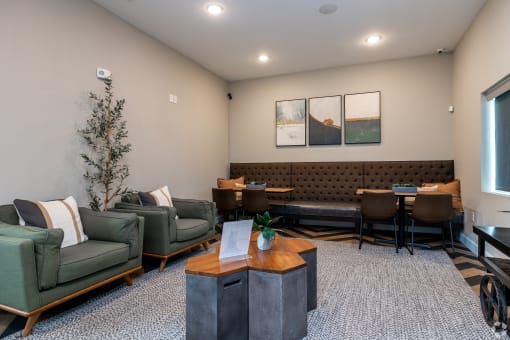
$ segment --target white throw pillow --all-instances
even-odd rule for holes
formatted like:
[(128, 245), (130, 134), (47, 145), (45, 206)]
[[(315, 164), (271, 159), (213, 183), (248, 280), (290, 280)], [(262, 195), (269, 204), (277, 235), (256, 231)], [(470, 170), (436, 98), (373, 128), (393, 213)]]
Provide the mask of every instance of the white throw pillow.
[[(169, 192), (168, 186), (165, 186), (150, 192), (139, 192), (138, 194), (140, 202), (142, 206), (156, 206), (160, 207), (162, 206), (173, 207), (173, 203), (172, 198)], [(175, 219), (180, 218), (176, 215)]]
[(169, 192), (168, 185), (163, 187), (155, 190), (151, 192), (150, 193), (150, 194), (153, 198), (155, 201), (157, 206), (164, 206), (173, 207), (173, 204), (171, 196)]
[(89, 239), (84, 233), (76, 201), (71, 195), (63, 200), (41, 201), (31, 201), (18, 199), (14, 200), (14, 204), (18, 213), (20, 225), (27, 225), (50, 229), (59, 228), (64, 231), (64, 236), (62, 248), (78, 244)]

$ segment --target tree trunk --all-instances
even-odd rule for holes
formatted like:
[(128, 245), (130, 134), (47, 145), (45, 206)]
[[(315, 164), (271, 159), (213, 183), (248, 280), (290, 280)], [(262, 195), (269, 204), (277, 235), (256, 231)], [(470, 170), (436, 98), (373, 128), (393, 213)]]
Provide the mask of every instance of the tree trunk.
[(109, 194), (110, 189), (109, 186), (110, 180), (109, 171), (111, 159), (111, 152), (110, 147), (111, 143), (110, 138), (111, 140), (111, 100), (108, 104), (107, 113), (107, 131), (106, 140), (107, 158), (105, 164), (105, 174), (103, 179), (103, 183), (105, 188), (105, 196), (103, 204), (103, 211), (106, 211), (111, 198)]

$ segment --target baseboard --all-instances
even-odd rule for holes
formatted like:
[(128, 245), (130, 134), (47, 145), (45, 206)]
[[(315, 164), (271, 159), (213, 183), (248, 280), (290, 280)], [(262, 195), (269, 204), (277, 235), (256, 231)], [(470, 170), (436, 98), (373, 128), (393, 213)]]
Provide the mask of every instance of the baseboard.
[(469, 250), (475, 254), (478, 254), (478, 244), (469, 237), (462, 231), (460, 232), (459, 241), (466, 246)]
[[(462, 244), (463, 244), (472, 252), (477, 256), (478, 256), (478, 243), (471, 238), (467, 236), (464, 232), (461, 232), (460, 235), (459, 239)], [(486, 242), (485, 256), (490, 257), (494, 257), (503, 258), (507, 257), (496, 249)]]

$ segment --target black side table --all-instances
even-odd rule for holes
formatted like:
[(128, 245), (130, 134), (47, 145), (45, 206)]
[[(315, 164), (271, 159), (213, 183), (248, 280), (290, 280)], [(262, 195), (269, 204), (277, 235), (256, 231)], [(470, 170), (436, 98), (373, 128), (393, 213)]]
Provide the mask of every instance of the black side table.
[(480, 285), (480, 301), (483, 314), (488, 324), (494, 327), (498, 330), (507, 330), (507, 296), (510, 296), (509, 292), (510, 282), (510, 259), (487, 257), (485, 253), (485, 243), (487, 242), (506, 255), (510, 257), (510, 228), (490, 226), (473, 226), (474, 233), (478, 235), (478, 258), (492, 275), (485, 275), (482, 279)]

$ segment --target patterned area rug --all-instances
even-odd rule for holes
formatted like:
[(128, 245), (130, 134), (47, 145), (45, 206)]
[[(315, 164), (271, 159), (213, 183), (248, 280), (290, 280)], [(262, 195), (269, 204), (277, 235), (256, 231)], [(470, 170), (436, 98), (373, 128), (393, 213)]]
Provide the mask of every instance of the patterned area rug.
[[(295, 225), (291, 226), (286, 226), (281, 228), (286, 236), (290, 237), (314, 239), (315, 240), (324, 240), (357, 244), (359, 239), (359, 234), (353, 232), (353, 228), (339, 228), (323, 226), (312, 226)], [(487, 274), (485, 267), (478, 261), (477, 256), (473, 253), (461, 243), (455, 242), (455, 248), (456, 256), (452, 261), (476, 295), (479, 296), (479, 287), (482, 277)], [(416, 235), (416, 242), (427, 244), (431, 246), (435, 250), (442, 250), (442, 243), (439, 235), (435, 234), (421, 233)], [(393, 236), (391, 232), (378, 232), (377, 237), (384, 239), (392, 239)], [(365, 243), (373, 243), (374, 235), (364, 235)], [(449, 241), (447, 243), (447, 251), (450, 251)], [(378, 246), (384, 246), (384, 244), (379, 243)], [(393, 245), (386, 244), (389, 248)]]
[[(405, 252), (395, 254), (394, 249), (365, 243), (360, 252), (354, 243), (314, 241), (318, 247), (318, 308), (308, 314), (308, 339), (497, 339), (496, 335), (486, 324), (481, 314), (478, 300), (444, 251), (416, 250), (414, 257)], [(41, 339), (185, 339), (185, 279), (184, 258), (170, 264), (163, 273), (152, 271), (137, 279), (131, 287), (121, 285), (82, 304), (37, 323), (30, 338)], [(19, 332), (6, 338), (17, 339)]]

